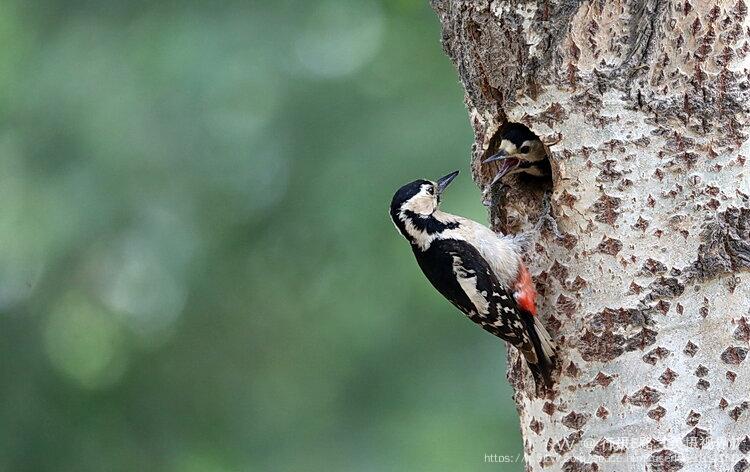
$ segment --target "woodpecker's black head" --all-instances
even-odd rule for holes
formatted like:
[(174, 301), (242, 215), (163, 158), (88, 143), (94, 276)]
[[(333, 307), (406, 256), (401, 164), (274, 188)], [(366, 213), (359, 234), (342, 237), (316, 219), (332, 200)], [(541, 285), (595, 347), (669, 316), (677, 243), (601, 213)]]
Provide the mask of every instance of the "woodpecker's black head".
[(390, 216), (394, 223), (406, 238), (410, 237), (405, 233), (405, 225), (407, 221), (413, 221), (430, 217), (438, 208), (441, 195), (445, 189), (453, 180), (457, 176), (459, 172), (455, 171), (439, 179), (435, 182), (422, 179), (416, 180), (403, 186), (395, 193), (390, 206)]
[(505, 176), (519, 173), (523, 173), (537, 177), (551, 175), (551, 167), (543, 144), (539, 138), (524, 125), (519, 123), (509, 123), (503, 129), (499, 139), (495, 143), (496, 153), (482, 162), (486, 163), (500, 161), (500, 169), (491, 183), (493, 184)]

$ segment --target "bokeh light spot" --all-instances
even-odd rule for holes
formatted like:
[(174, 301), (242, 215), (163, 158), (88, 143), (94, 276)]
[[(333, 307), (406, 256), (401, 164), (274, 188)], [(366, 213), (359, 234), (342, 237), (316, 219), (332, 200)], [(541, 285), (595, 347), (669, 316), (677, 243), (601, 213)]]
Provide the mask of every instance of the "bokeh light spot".
[(109, 252), (103, 256), (97, 265), (100, 269), (98, 273), (101, 298), (108, 308), (119, 314), (134, 332), (146, 336), (159, 332), (172, 324), (182, 311), (186, 298), (186, 291), (182, 283), (168, 269), (171, 261), (167, 257), (168, 251), (161, 249), (150, 239), (138, 234), (130, 234), (115, 243)]
[(109, 313), (99, 308), (79, 294), (67, 294), (49, 316), (44, 334), (47, 354), (53, 366), (60, 372), (83, 387), (93, 389), (103, 388), (118, 382), (125, 370), (127, 358), (119, 326)]

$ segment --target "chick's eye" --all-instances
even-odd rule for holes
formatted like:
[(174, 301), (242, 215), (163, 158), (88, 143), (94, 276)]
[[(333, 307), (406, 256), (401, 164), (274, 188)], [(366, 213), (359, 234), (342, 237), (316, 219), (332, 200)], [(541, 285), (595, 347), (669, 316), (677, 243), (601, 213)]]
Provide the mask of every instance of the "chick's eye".
[(519, 153), (523, 153), (525, 154), (529, 152), (530, 151), (530, 147), (528, 146), (522, 146), (519, 151), (521, 152)]

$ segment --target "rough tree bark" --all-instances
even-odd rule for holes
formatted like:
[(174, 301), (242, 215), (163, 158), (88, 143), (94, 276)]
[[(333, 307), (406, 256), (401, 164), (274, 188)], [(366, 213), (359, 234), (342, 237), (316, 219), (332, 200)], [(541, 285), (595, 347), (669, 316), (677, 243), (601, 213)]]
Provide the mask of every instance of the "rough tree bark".
[[(542, 315), (561, 349), (555, 392), (536, 399), (531, 378), (513, 348), (509, 350), (509, 373), (523, 433), (527, 470), (602, 471), (647, 470), (750, 470), (750, 271), (750, 155), (748, 110), (750, 97), (750, 20), (745, 0), (682, 0), (546, 1), (432, 0), (442, 25), (444, 49), (455, 65), (466, 91), (466, 102), (475, 136), (472, 159), (473, 175), (490, 206), (490, 219), (495, 229), (515, 233), (541, 226), (527, 256), (539, 289)], [(554, 172), (553, 182), (540, 184), (523, 181), (486, 191), (493, 169), (479, 163), (493, 148), (493, 137), (507, 121), (525, 123), (548, 143)], [(560, 231), (541, 215), (548, 210)]]

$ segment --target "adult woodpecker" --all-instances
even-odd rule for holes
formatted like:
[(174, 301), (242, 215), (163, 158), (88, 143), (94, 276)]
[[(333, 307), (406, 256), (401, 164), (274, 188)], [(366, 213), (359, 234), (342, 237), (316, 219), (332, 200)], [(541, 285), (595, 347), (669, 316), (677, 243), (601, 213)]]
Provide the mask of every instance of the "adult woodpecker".
[(484, 164), (492, 162), (500, 162), (500, 167), (490, 184), (491, 186), (505, 176), (520, 173), (538, 177), (551, 176), (551, 168), (545, 148), (541, 140), (524, 125), (519, 123), (508, 123), (503, 129), (498, 139), (496, 138), (495, 143), (490, 143), (490, 149), (496, 149), (495, 153), (483, 161)]
[(528, 270), (522, 262), (520, 242), (515, 238), (497, 234), (480, 223), (441, 211), (439, 205), (442, 193), (457, 175), (457, 171), (435, 181), (416, 180), (400, 188), (393, 197), (390, 208), (390, 216), (397, 229), (410, 244), (419, 266), (433, 286), (456, 307), (484, 329), (496, 336), (509, 342), (522, 352), (539, 388), (542, 384), (551, 387), (551, 371), (554, 363), (555, 347), (537, 314), (535, 303), (536, 292)]

